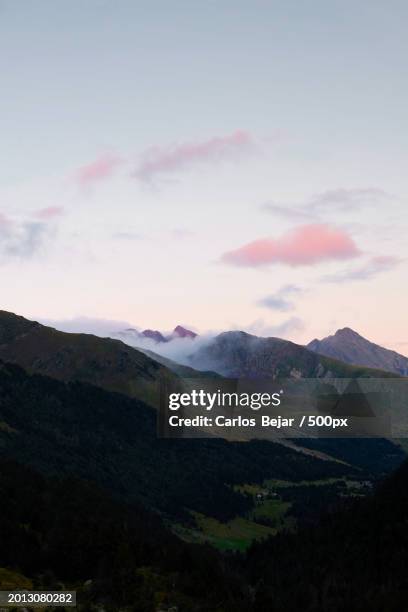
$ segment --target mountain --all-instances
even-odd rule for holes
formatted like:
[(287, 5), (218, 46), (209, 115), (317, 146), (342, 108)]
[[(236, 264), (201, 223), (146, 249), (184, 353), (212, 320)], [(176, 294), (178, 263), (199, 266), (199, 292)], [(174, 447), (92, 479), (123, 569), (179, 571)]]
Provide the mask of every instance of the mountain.
[[(277, 338), (262, 338), (239, 331), (221, 333), (208, 344), (202, 346), (190, 356), (190, 365), (197, 369), (213, 370), (223, 376), (231, 378), (247, 378), (251, 379), (286, 378), (298, 379), (305, 378), (335, 379), (346, 378), (354, 379), (361, 378), (392, 378), (397, 375), (381, 370), (368, 368), (364, 366), (357, 366), (317, 354), (300, 345)], [(384, 466), (386, 473), (393, 464), (392, 453), (388, 457), (388, 442), (384, 448), (382, 439), (354, 439), (312, 438), (307, 437), (295, 441), (299, 446), (334, 457), (353, 465), (359, 465), (377, 470)], [(347, 407), (350, 408), (351, 395), (347, 395)], [(359, 414), (362, 406), (360, 397), (358, 401)]]
[(196, 338), (198, 334), (180, 325), (177, 325), (170, 334), (164, 334), (158, 330), (146, 329), (140, 332), (134, 328), (130, 328), (116, 332), (115, 332), (114, 336), (119, 338), (126, 342), (130, 343), (130, 345), (137, 345), (142, 340), (149, 339), (158, 344), (170, 342), (176, 339), (192, 339)]
[[(223, 332), (215, 337), (212, 342), (202, 346), (192, 353), (189, 364), (196, 369), (213, 370), (224, 376), (242, 378), (269, 378), (288, 377), (297, 378), (330, 377), (350, 377), (348, 378), (378, 376), (380, 372), (361, 366), (356, 366), (323, 356), (295, 343), (277, 338), (262, 338), (240, 331)], [(392, 376), (384, 372), (380, 375)]]
[(140, 350), (157, 362), (163, 365), (181, 378), (185, 379), (188, 378), (192, 379), (213, 378), (222, 378), (220, 375), (212, 371), (207, 371), (197, 370), (191, 367), (183, 365), (171, 359), (154, 352), (150, 350), (141, 348)]
[(338, 330), (335, 334), (327, 337), (321, 340), (315, 339), (307, 345), (308, 349), (318, 354), (337, 359), (347, 363), (372, 368), (377, 368), (403, 376), (408, 376), (408, 358), (394, 351), (385, 348), (369, 341), (348, 327)]
[(176, 377), (174, 373), (145, 354), (116, 339), (102, 338), (89, 334), (65, 333), (5, 311), (0, 311), (0, 360), (18, 364), (30, 372), (41, 373), (63, 381), (77, 380), (93, 384), (108, 390), (118, 392), (141, 399), (151, 405), (157, 405), (158, 382), (162, 377), (174, 381)]
[[(181, 379), (168, 368), (143, 353), (116, 340), (83, 334), (64, 333), (10, 313), (0, 311), (0, 359), (19, 365), (30, 374), (37, 373), (63, 382), (88, 384), (116, 394), (109, 399), (104, 394), (98, 395), (95, 388), (78, 402), (78, 411), (72, 414), (68, 408), (76, 403), (74, 394), (64, 405), (63, 420), (58, 427), (57, 448), (65, 448), (61, 441), (73, 444), (79, 457), (82, 452), (108, 453), (108, 460), (115, 464), (109, 453), (111, 446), (123, 463), (108, 468), (128, 474), (130, 464), (141, 471), (131, 477), (143, 497), (168, 496), (176, 481), (180, 486), (177, 505), (192, 507), (194, 497), (186, 483), (187, 475), (180, 479), (179, 465), (194, 469), (194, 478), (199, 485), (207, 469), (209, 486), (217, 488), (220, 477), (223, 483), (256, 482), (282, 469), (282, 445), (266, 442), (259, 447), (255, 442), (223, 446), (224, 441), (174, 440), (156, 440), (155, 414), (145, 410), (149, 406), (157, 406), (159, 381), (162, 377), (178, 387)], [(203, 361), (214, 365), (217, 373), (233, 376), (321, 376), (330, 375), (351, 377), (378, 375), (378, 371), (359, 368), (320, 356), (302, 347), (283, 340), (257, 338), (241, 332), (229, 332), (219, 336), (209, 345), (198, 350), (194, 356), (200, 368), (207, 369)], [(41, 436), (33, 444), (31, 460), (41, 464), (48, 441), (47, 428), (55, 417), (54, 399), (43, 416), (45, 431), (41, 434), (39, 412), (47, 397), (51, 395), (48, 382), (43, 390), (38, 391), (36, 403), (29, 405), (19, 427), (11, 422), (22, 408), (20, 394), (14, 396), (15, 405), (5, 427), (18, 430), (31, 422), (31, 432)], [(362, 468), (380, 473), (383, 468), (376, 467), (383, 462), (385, 473), (404, 456), (391, 444), (384, 450), (380, 441), (368, 440), (354, 444), (347, 453), (333, 444), (325, 453), (346, 461), (353, 456), (352, 466), (359, 466), (360, 454), (363, 461)], [(296, 479), (301, 473), (305, 480), (315, 469), (309, 461), (317, 461), (315, 456), (302, 455), (291, 447), (285, 455), (287, 478)], [(217, 494), (217, 507), (237, 511), (242, 503), (233, 495), (234, 501), (221, 503), (222, 496), (232, 496), (221, 488)], [(100, 436), (100, 427), (114, 433), (116, 425), (124, 428), (121, 434), (115, 434), (115, 444)], [(122, 435), (133, 437), (135, 445), (129, 454), (118, 452), (123, 446)], [(317, 467), (325, 474), (335, 472), (334, 461), (318, 461)], [(128, 398), (138, 400), (128, 405), (123, 423), (119, 422), (119, 406)], [(204, 374), (181, 367), (177, 370), (182, 377), (199, 378)], [(98, 409), (105, 402), (112, 406), (113, 412), (105, 414), (99, 427)], [(158, 493), (151, 484), (156, 468), (159, 481), (166, 484)], [(91, 451), (90, 440), (94, 430), (98, 432), (95, 443), (99, 440), (99, 445)], [(167, 445), (173, 450), (163, 465), (158, 458), (167, 456), (163, 450)], [(141, 422), (133, 422), (128, 415), (136, 408)], [(89, 458), (82, 457), (83, 477), (87, 472)], [(27, 446), (20, 443), (16, 447), (19, 453), (28, 453)], [(112, 475), (107, 479), (123, 488), (120, 479)], [(64, 454), (57, 462), (61, 466), (68, 461)], [(79, 426), (79, 415), (85, 419), (93, 418)], [(86, 435), (80, 445), (78, 429)], [(214, 451), (205, 444), (220, 443)], [(29, 398), (34, 396), (34, 391), (27, 386)], [(98, 474), (103, 475), (107, 468), (98, 469)], [(213, 494), (206, 492), (207, 500), (213, 499)], [(214, 506), (211, 502), (204, 515)], [(50, 458), (53, 452), (49, 449), (46, 453)], [(3, 383), (11, 379), (4, 375)], [(308, 440), (308, 448), (315, 451)], [(71, 432), (66, 440), (67, 428)]]
[(177, 325), (174, 329), (172, 333), (172, 337), (185, 338), (189, 338), (193, 339), (197, 337), (198, 334), (190, 330), (179, 325)]
[(160, 331), (156, 330), (153, 330), (147, 329), (143, 331), (139, 334), (143, 337), (151, 339), (158, 343), (162, 342), (166, 342), (167, 340)]

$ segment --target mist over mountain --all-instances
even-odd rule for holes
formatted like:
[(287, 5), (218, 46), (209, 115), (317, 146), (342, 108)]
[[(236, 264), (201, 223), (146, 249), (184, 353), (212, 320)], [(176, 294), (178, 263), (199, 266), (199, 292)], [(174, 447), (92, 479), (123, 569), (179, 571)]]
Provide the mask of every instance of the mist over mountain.
[[(393, 377), (391, 373), (348, 364), (317, 354), (297, 344), (277, 338), (261, 338), (242, 332), (226, 332), (214, 337), (179, 338), (167, 343), (156, 343), (156, 347), (174, 347), (176, 359), (156, 355), (148, 350), (134, 348), (118, 340), (85, 334), (68, 334), (1, 310), (0, 315), (0, 359), (20, 365), (31, 373), (40, 373), (62, 381), (80, 381), (123, 394), (157, 408), (159, 399), (160, 380), (168, 380), (178, 388), (182, 378), (206, 378), (215, 374), (235, 378), (330, 378)], [(344, 449), (334, 443), (322, 450), (327, 455), (344, 459), (349, 455), (349, 448), (344, 455)], [(320, 451), (318, 442), (309, 441), (298, 446), (300, 450), (306, 446), (310, 449)], [(184, 355), (186, 365), (182, 365), (179, 355)], [(384, 457), (382, 450), (378, 447), (379, 456)], [(358, 455), (353, 461), (358, 461)]]
[(240, 378), (268, 378), (287, 377), (296, 378), (329, 377), (334, 378), (339, 377), (378, 376), (378, 371), (345, 363), (333, 358), (320, 355), (302, 346), (289, 341), (278, 338), (265, 338), (256, 336), (240, 331), (231, 331), (220, 334), (190, 355), (190, 365), (198, 370), (205, 369), (211, 369), (224, 376)]
[(131, 346), (137, 347), (175, 371), (177, 362), (183, 366), (193, 368), (198, 371), (211, 371), (223, 376), (240, 378), (245, 377), (267, 378), (286, 377), (300, 378), (309, 377), (335, 377), (378, 376), (378, 372), (368, 370), (373, 369), (382, 369), (385, 377), (389, 371), (401, 375), (401, 372), (376, 365), (343, 359), (333, 351), (333, 355), (314, 350), (314, 343), (306, 347), (284, 339), (272, 337), (261, 337), (241, 331), (229, 331), (218, 334), (198, 335), (194, 336), (189, 333), (165, 339), (159, 331), (147, 330), (145, 335), (135, 330), (127, 329), (114, 335)]
[(163, 364), (166, 359), (187, 367), (193, 367), (190, 357), (202, 347), (206, 346), (213, 341), (214, 334), (207, 334), (199, 335), (192, 331), (180, 326), (176, 326), (172, 333), (165, 335), (157, 330), (145, 330), (141, 332), (131, 328), (118, 331), (110, 334), (110, 337), (116, 338), (133, 347), (145, 352)]
[[(392, 374), (403, 376), (408, 375), (408, 358), (370, 342), (349, 328), (342, 329), (322, 341), (314, 340), (306, 347), (280, 338), (255, 336), (242, 331), (229, 331), (218, 334), (206, 334), (200, 335), (178, 324), (171, 333), (165, 334), (158, 330), (147, 329), (143, 331), (130, 327), (108, 334), (108, 338), (116, 339), (146, 355), (182, 377), (199, 377), (201, 372), (213, 372), (219, 375), (231, 377), (254, 377), (258, 378), (281, 377), (303, 378), (308, 377), (329, 377), (334, 378), (366, 376), (387, 377)], [(184, 368), (193, 368), (194, 372)], [(24, 361), (23, 366), (28, 364)]]
[(129, 328), (115, 332), (113, 332), (113, 336), (121, 338), (126, 342), (127, 339), (134, 342), (141, 341), (145, 339), (150, 339), (157, 343), (164, 343), (171, 342), (178, 339), (195, 339), (198, 335), (198, 334), (178, 324), (171, 333), (164, 333), (158, 330), (147, 329), (140, 331), (134, 328)]
[(395, 373), (402, 376), (408, 376), (408, 358), (394, 351), (385, 348), (368, 340), (350, 328), (346, 327), (338, 330), (335, 334), (322, 339), (322, 340), (315, 339), (308, 344), (307, 348), (312, 351), (325, 356), (340, 360), (344, 362), (356, 365), (380, 369)]
[(79, 317), (66, 320), (40, 319), (42, 324), (62, 332), (86, 334), (91, 334), (103, 338), (110, 338), (119, 340), (127, 345), (140, 350), (151, 356), (154, 352), (157, 361), (163, 362), (156, 357), (161, 357), (165, 360), (168, 359), (184, 366), (189, 366), (189, 355), (200, 346), (208, 342), (213, 334), (200, 335), (185, 326), (176, 325), (173, 330), (167, 332), (149, 328), (143, 329), (133, 326), (127, 322), (104, 319), (96, 319), (88, 317)]

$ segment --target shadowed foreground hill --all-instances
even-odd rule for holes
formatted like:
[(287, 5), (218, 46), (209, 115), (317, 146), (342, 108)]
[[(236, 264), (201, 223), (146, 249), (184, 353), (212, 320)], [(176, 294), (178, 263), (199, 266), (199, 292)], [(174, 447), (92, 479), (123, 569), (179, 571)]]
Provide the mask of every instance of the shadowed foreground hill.
[(209, 547), (186, 544), (166, 530), (158, 517), (137, 505), (127, 505), (113, 500), (97, 487), (75, 479), (45, 478), (34, 471), (21, 465), (0, 459), (0, 589), (26, 588), (58, 590), (65, 587), (77, 590), (78, 610), (125, 610), (143, 612), (152, 612), (161, 607), (166, 610), (172, 606), (182, 610), (198, 611), (233, 610), (245, 612), (250, 605), (246, 587), (214, 550)]
[(20, 365), (30, 372), (40, 373), (65, 381), (77, 380), (90, 383), (111, 391), (118, 392), (141, 399), (151, 405), (157, 406), (158, 382), (161, 377), (175, 379), (175, 375), (166, 367), (158, 363), (145, 354), (117, 340), (102, 338), (88, 334), (65, 333), (5, 311), (0, 311), (0, 359)]
[[(247, 443), (229, 443), (222, 440), (200, 439), (156, 439), (156, 413), (143, 402), (79, 382), (65, 383), (39, 375), (29, 375), (17, 365), (0, 364), (0, 454), (31, 466), (45, 474), (61, 476), (74, 476), (92, 481), (127, 502), (140, 502), (171, 517), (189, 521), (189, 509), (224, 520), (245, 512), (252, 506), (252, 500), (235, 491), (231, 485), (250, 482), (261, 482), (266, 478), (293, 480), (315, 479), (344, 475), (356, 475), (356, 469), (348, 465), (319, 459), (267, 441), (254, 441)], [(402, 459), (390, 443), (387, 451), (393, 455), (397, 465)]]
[(200, 612), (267, 612), (335, 612), (369, 610), (373, 612), (399, 612), (408, 608), (406, 569), (408, 562), (408, 467), (407, 463), (369, 499), (355, 501), (351, 507), (327, 517), (316, 527), (303, 529), (297, 534), (283, 534), (253, 546), (245, 558), (224, 558), (204, 545), (189, 545), (179, 541), (166, 530), (155, 516), (138, 506), (119, 503), (92, 485), (72, 479), (44, 479), (34, 471), (0, 458), (0, 588), (20, 587), (47, 589), (74, 588), (78, 591), (79, 610), (114, 610), (150, 612), (175, 606), (183, 612)]

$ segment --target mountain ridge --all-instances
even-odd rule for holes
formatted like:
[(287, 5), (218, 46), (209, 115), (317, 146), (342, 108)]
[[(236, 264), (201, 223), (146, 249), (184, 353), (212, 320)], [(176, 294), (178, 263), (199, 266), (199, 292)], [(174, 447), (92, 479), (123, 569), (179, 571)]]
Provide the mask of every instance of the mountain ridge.
[(382, 369), (386, 371), (395, 373), (401, 376), (408, 376), (408, 358), (392, 350), (383, 347), (368, 340), (349, 327), (345, 327), (338, 330), (332, 335), (326, 337), (321, 340), (315, 339), (305, 346), (310, 350), (321, 355), (331, 358), (335, 358), (350, 364)]
[(303, 346), (287, 340), (272, 337), (266, 338), (255, 336), (242, 331), (223, 332), (214, 338), (212, 342), (201, 347), (191, 356), (189, 365), (197, 369), (213, 370), (222, 375), (233, 378), (283, 378), (287, 377), (296, 378), (328, 377), (332, 378), (379, 377), (391, 377), (392, 373), (373, 368), (346, 363), (334, 358), (323, 356)]
[(188, 339), (192, 340), (196, 338), (198, 334), (189, 329), (179, 325), (177, 325), (172, 332), (165, 334), (158, 330), (148, 328), (140, 331), (134, 328), (129, 328), (115, 332), (114, 335), (115, 338), (120, 337), (125, 343), (127, 338), (135, 341), (147, 339), (152, 341), (157, 344), (168, 343), (176, 339)]
[(144, 353), (117, 339), (99, 337), (92, 334), (66, 333), (6, 311), (0, 311), (0, 358), (7, 362), (18, 364), (29, 372), (42, 374), (64, 381), (76, 380), (96, 385), (110, 391), (122, 393), (130, 397), (138, 398), (155, 407), (158, 400), (158, 381), (163, 377), (175, 381), (178, 377), (164, 365), (160, 364)]

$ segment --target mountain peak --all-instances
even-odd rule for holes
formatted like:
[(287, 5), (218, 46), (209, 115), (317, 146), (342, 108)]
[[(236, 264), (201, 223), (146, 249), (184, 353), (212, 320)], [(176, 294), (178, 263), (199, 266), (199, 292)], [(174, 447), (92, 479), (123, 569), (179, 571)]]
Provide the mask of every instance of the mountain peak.
[(146, 330), (142, 331), (141, 335), (145, 337), (153, 340), (156, 342), (164, 342), (168, 341), (166, 339), (161, 332), (157, 330), (145, 329)]
[(174, 329), (172, 333), (172, 337), (176, 336), (180, 338), (192, 338), (198, 337), (196, 333), (180, 325), (177, 325)]
[(346, 327), (339, 329), (335, 332), (334, 337), (346, 337), (363, 338), (363, 337), (350, 327)]
[(380, 369), (400, 375), (404, 376), (408, 376), (408, 358), (394, 351), (387, 349), (368, 340), (349, 327), (345, 327), (336, 331), (335, 334), (329, 336), (321, 340), (315, 339), (307, 345), (307, 348), (312, 351), (328, 357), (333, 358), (355, 365), (373, 368)]

